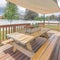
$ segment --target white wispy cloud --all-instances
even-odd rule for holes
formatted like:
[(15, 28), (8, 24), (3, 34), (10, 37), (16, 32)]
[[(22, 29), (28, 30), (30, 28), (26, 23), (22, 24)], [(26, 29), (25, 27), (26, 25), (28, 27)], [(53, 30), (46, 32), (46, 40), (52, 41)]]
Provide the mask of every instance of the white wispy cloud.
[(20, 6), (18, 6), (19, 10), (25, 11), (26, 8), (24, 8)]
[(0, 7), (5, 7), (7, 2), (5, 1), (7, 0), (0, 0)]
[(60, 0), (57, 0), (57, 2), (60, 9)]

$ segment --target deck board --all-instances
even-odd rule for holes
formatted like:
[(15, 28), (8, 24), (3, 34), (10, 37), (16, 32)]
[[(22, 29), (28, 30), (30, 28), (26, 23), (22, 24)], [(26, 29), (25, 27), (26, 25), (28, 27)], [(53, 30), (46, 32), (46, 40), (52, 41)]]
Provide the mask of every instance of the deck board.
[[(7, 46), (6, 45), (2, 47), (0, 47), (1, 49), (0, 49), (1, 52), (0, 52), (0, 60), (30, 60), (30, 58), (23, 54), (24, 54), (17, 50), (15, 53), (12, 51), (12, 46), (11, 46), (8, 43)], [(60, 37), (57, 43), (57, 45), (56, 48), (54, 50), (53, 54), (52, 54), (52, 56), (50, 60), (60, 60)], [(35, 40), (31, 42), (33, 49), (36, 52), (37, 49), (41, 46), (40, 44), (42, 41), (38, 39), (38, 40), (35, 41)], [(6, 46), (7, 48), (5, 48)], [(51, 34), (50, 34), (51, 37)], [(1, 50), (2, 49), (2, 51)], [(33, 46), (34, 46), (34, 47)], [(37, 48), (36, 48), (37, 47)], [(5, 49), (4, 48), (5, 48)]]

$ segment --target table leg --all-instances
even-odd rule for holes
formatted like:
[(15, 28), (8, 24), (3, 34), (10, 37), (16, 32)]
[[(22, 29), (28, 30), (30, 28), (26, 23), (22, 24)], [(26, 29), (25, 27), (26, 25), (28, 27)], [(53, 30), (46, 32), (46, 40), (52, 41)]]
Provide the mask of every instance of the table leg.
[(13, 48), (13, 52), (17, 52), (15, 51), (17, 50), (14, 44), (12, 43)]
[(16, 52), (16, 48), (14, 46), (13, 48), (13, 52)]
[(33, 51), (32, 48), (31, 44), (30, 43), (30, 42), (26, 44), (27, 49), (31, 51)]

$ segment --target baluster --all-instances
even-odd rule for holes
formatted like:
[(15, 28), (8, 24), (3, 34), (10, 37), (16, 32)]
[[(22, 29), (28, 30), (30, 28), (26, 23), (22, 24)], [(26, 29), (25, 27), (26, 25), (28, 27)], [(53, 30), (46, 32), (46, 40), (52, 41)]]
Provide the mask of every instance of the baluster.
[(20, 30), (20, 25), (19, 28), (19, 33), (21, 29)]
[(16, 26), (13, 26), (13, 32), (16, 32)]
[(17, 25), (16, 27), (16, 31), (14, 32), (17, 32)]
[(19, 32), (21, 32), (21, 29), (19, 25)]
[(0, 28), (0, 44), (1, 42), (1, 26)]
[[(6, 34), (5, 34), (6, 36), (8, 32), (7, 28), (8, 29), (6, 25)], [(7, 35), (6, 38), (7, 40)]]
[(20, 25), (19, 27), (19, 32), (20, 30)]
[(7, 33), (10, 33), (10, 25), (8, 29), (9, 32)]
[(12, 25), (11, 27), (11, 34), (12, 32)]
[(2, 35), (3, 37), (2, 38), (4, 41), (4, 28), (3, 26)]
[(19, 32), (19, 26), (17, 26), (17, 30), (18, 28), (17, 32)]

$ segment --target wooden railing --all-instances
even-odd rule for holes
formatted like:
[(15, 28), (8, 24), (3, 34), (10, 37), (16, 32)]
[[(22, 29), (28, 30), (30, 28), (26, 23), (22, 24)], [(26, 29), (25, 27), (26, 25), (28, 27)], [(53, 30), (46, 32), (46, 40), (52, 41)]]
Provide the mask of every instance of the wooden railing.
[(41, 27), (45, 27), (45, 23), (39, 23), (37, 24)]
[(19, 32), (27, 26), (31, 24), (12, 24), (10, 25), (1, 25), (0, 28), (0, 42), (4, 40), (6, 40), (7, 36), (5, 35), (7, 34), (15, 32), (19, 31), (17, 32)]
[[(20, 31), (24, 32), (23, 31), (26, 27), (27, 26), (31, 24), (28, 23), (26, 24), (17, 24), (5, 25), (1, 25), (0, 28), (0, 42), (7, 39), (6, 33), (7, 34), (15, 32), (22, 32)], [(56, 26), (55, 30), (56, 29), (57, 31), (59, 29), (60, 31), (60, 27), (57, 26), (60, 25), (59, 23), (44, 23), (46, 24), (42, 23), (38, 23), (39, 25), (39, 27), (47, 27), (44, 25), (47, 25), (49, 29), (50, 28), (50, 25)], [(52, 28), (53, 28), (53, 27), (52, 26)], [(49, 25), (49, 26), (48, 26), (48, 25)]]

